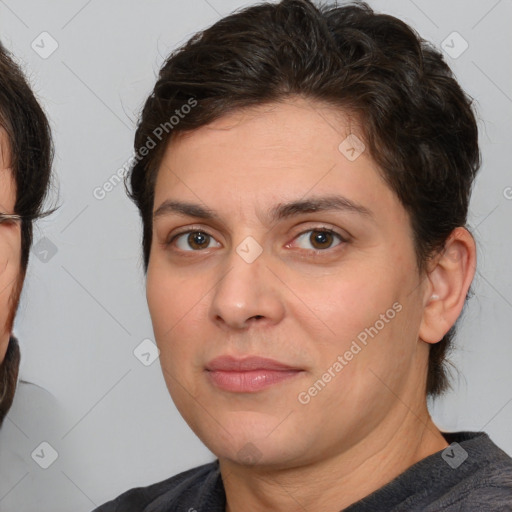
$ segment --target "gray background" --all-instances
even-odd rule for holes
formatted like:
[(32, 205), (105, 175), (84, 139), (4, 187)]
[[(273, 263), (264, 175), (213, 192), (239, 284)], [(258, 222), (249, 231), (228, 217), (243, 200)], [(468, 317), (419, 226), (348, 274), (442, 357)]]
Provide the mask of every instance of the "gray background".
[[(21, 385), (17, 403), (2, 433), (17, 461), (9, 465), (0, 493), (0, 510), (85, 511), (135, 485), (146, 485), (213, 458), (182, 420), (168, 396), (157, 361), (146, 367), (132, 353), (142, 340), (153, 337), (145, 297), (140, 252), (140, 227), (137, 213), (120, 184), (99, 201), (92, 194), (131, 157), (134, 126), (143, 101), (149, 93), (164, 56), (195, 33), (239, 6), (255, 3), (236, 0), (66, 1), (0, 0), (0, 38), (17, 55), (51, 119), (56, 145), (56, 185), (53, 196), (62, 208), (36, 228), (34, 249), (15, 331), (23, 348), (22, 378), (40, 387)], [(464, 89), (476, 100), (480, 123), (483, 166), (474, 191), (470, 221), (479, 246), (479, 269), (474, 284), (475, 295), (466, 311), (453, 360), (460, 372), (450, 393), (431, 407), (435, 421), (444, 430), (486, 430), (497, 444), (512, 455), (512, 337), (510, 332), (512, 311), (511, 233), (512, 201), (511, 145), (512, 121), (512, 91), (510, 62), (512, 6), (511, 0), (462, 1), (430, 0), (370, 0), (376, 10), (392, 13), (412, 25), (426, 39), (439, 46), (456, 30), (470, 46), (457, 58), (446, 56)], [(30, 455), (45, 440), (58, 452), (58, 459), (46, 470), (39, 466), (52, 452), (39, 447), (39, 459)], [(58, 44), (57, 51), (43, 59), (30, 45), (38, 43), (40, 52), (49, 51), (52, 41), (40, 33), (47, 31)], [(463, 42), (451, 36), (451, 53), (461, 51)]]

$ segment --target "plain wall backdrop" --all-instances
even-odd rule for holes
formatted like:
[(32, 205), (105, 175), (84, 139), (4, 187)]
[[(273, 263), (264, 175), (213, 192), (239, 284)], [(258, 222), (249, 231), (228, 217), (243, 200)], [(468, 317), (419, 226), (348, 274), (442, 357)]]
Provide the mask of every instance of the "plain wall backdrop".
[[(21, 454), (0, 494), (0, 511), (69, 511), (84, 512), (134, 486), (152, 483), (214, 458), (183, 422), (167, 393), (158, 362), (145, 366), (133, 353), (142, 341), (154, 339), (145, 298), (138, 213), (127, 197), (122, 182), (104, 194), (97, 192), (132, 156), (133, 135), (140, 107), (154, 85), (156, 74), (165, 57), (194, 34), (235, 9), (255, 2), (235, 0), (88, 0), (0, 0), (0, 39), (19, 59), (50, 118), (56, 147), (54, 200), (62, 206), (55, 214), (37, 224), (31, 261), (15, 329), (22, 348), (21, 378), (46, 389), (49, 403), (45, 416), (52, 426), (43, 428), (46, 403), (30, 392), (3, 427), (13, 450)], [(510, 63), (512, 3), (506, 0), (465, 1), (461, 0), (369, 0), (374, 10), (394, 14), (411, 25), (426, 39), (443, 50), (462, 87), (476, 100), (483, 164), (473, 194), (469, 224), (478, 242), (478, 271), (473, 286), (474, 294), (464, 314), (452, 359), (458, 369), (451, 392), (430, 407), (439, 428), (446, 430), (485, 430), (498, 445), (512, 455), (512, 270), (512, 171), (512, 76)], [(54, 450), (58, 458), (46, 469), (41, 468), (41, 459), (55, 458)]]

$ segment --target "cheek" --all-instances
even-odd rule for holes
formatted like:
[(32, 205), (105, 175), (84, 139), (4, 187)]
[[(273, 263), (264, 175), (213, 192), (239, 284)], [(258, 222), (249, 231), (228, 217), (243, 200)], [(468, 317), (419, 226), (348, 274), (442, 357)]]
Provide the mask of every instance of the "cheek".
[(164, 262), (150, 261), (147, 274), (146, 295), (156, 337), (163, 341), (174, 337), (175, 332), (181, 329), (191, 321), (200, 305), (201, 300), (208, 291), (202, 279), (195, 279), (190, 275), (185, 275), (178, 269), (172, 269)]
[(0, 328), (3, 334), (10, 332), (14, 316), (17, 299), (13, 294), (18, 295), (18, 290), (20, 274), (21, 240), (19, 230), (11, 228), (7, 226), (0, 226), (3, 231), (0, 232)]
[(156, 342), (160, 352), (160, 363), (164, 379), (171, 397), (181, 414), (189, 423), (194, 430), (193, 419), (197, 413), (195, 409), (196, 403), (191, 397), (198, 397), (200, 393), (199, 385), (201, 368), (200, 363), (202, 355), (207, 348), (200, 340), (209, 339), (205, 330), (205, 304), (207, 292), (202, 282), (191, 277), (186, 279), (179, 276), (179, 270), (170, 271), (165, 265), (152, 264), (148, 268), (146, 293)]
[(296, 305), (292, 314), (296, 322), (301, 324), (303, 329), (318, 331), (316, 338), (320, 344), (333, 346), (336, 350), (341, 349), (362, 331), (376, 322), (381, 314), (386, 312), (398, 299), (401, 285), (398, 277), (377, 264), (368, 264), (362, 263), (348, 264), (336, 271), (319, 276), (305, 276), (298, 273), (289, 273), (286, 277), (286, 282), (293, 283), (294, 294), (301, 300)]
[(205, 326), (206, 304), (208, 297), (208, 287), (204, 280), (182, 275), (178, 269), (170, 270), (168, 266), (154, 261), (148, 267), (146, 291), (147, 299), (157, 345), (160, 351), (160, 360), (165, 378), (176, 375), (184, 379), (187, 372), (194, 371), (194, 363), (204, 346), (197, 346), (202, 338), (201, 331)]
[[(322, 305), (322, 318), (333, 333), (316, 347), (321, 362), (317, 367), (316, 377), (330, 371), (336, 375), (317, 405), (336, 404), (346, 412), (351, 411), (356, 417), (367, 403), (368, 407), (380, 407), (383, 413), (408, 378), (416, 356), (418, 327), (422, 317), (410, 291), (413, 279), (396, 270), (392, 273), (372, 275), (369, 270), (365, 273), (341, 279), (327, 291), (310, 297), (311, 301), (317, 300)], [(326, 379), (332, 379), (327, 373)]]
[[(292, 314), (304, 334), (313, 342), (310, 347), (311, 353), (315, 355), (315, 375), (321, 375), (332, 367), (341, 355), (343, 369), (337, 373), (336, 381), (346, 393), (336, 392), (340, 400), (351, 394), (356, 397), (362, 389), (365, 393), (376, 377), (369, 374), (369, 368), (393, 381), (400, 367), (409, 363), (416, 349), (416, 341), (419, 319), (410, 292), (414, 284), (414, 269), (406, 265), (390, 265), (382, 258), (371, 262), (361, 262), (319, 279), (296, 279), (297, 286), (294, 291), (314, 314), (304, 314), (304, 308), (299, 306)], [(337, 388), (336, 383), (331, 389)]]

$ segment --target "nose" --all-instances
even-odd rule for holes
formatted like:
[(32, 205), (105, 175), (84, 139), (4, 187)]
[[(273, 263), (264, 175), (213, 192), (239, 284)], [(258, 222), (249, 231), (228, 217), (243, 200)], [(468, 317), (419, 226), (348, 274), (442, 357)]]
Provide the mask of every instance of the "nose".
[(285, 309), (282, 299), (282, 290), (279, 286), (279, 281), (267, 266), (265, 253), (261, 254), (255, 261), (248, 263), (234, 251), (228, 262), (228, 269), (224, 276), (217, 285), (213, 294), (210, 309), (210, 317), (212, 321), (224, 328), (239, 329), (245, 329), (254, 324), (263, 325), (273, 325), (279, 323), (283, 317)]

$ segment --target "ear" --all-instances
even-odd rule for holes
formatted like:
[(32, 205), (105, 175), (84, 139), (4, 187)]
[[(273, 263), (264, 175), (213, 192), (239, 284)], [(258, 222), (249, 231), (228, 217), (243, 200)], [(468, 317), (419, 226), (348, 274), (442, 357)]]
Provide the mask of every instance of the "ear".
[(9, 334), (0, 334), (0, 365), (3, 361), (9, 344), (10, 336)]
[(424, 301), (424, 310), (419, 332), (419, 338), (428, 343), (438, 343), (455, 323), (461, 312), (476, 269), (476, 247), (474, 239), (467, 229), (458, 226), (450, 235), (441, 254), (437, 256), (428, 272), (428, 283), (425, 288)]

